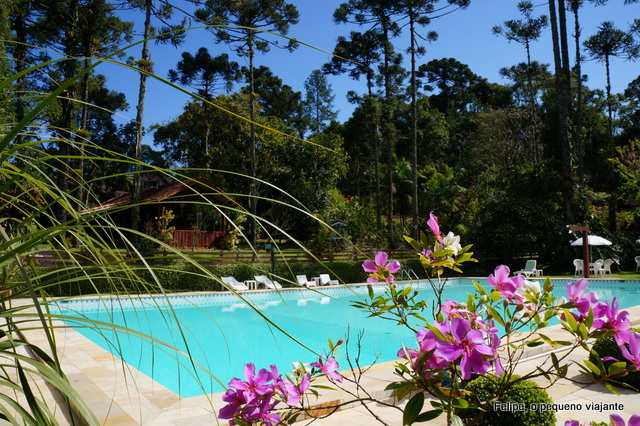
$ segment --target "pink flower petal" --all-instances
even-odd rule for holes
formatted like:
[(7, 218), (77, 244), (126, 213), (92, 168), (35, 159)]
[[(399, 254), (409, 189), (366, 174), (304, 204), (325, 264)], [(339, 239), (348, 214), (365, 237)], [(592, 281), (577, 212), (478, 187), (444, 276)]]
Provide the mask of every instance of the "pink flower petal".
[(388, 271), (393, 274), (397, 272), (401, 269), (401, 265), (399, 261), (391, 261), (387, 266)]
[(378, 272), (378, 268), (376, 264), (370, 260), (365, 260), (362, 266), (365, 272), (374, 273)]
[(380, 266), (385, 266), (386, 263), (388, 259), (388, 254), (385, 252), (377, 252), (375, 256), (375, 263)]

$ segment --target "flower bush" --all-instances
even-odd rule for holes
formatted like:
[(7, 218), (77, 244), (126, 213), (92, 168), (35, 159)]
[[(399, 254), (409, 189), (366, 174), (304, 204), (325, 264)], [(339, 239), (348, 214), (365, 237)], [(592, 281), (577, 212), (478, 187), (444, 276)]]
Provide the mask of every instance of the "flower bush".
[[(511, 426), (515, 424), (526, 425), (556, 425), (555, 411), (537, 410), (527, 409), (534, 404), (538, 406), (554, 403), (552, 399), (544, 389), (538, 388), (535, 382), (528, 380), (519, 380), (521, 376), (513, 375), (510, 379), (518, 381), (511, 388), (510, 392), (502, 397), (499, 403), (501, 407), (506, 407), (510, 409), (496, 410), (486, 415), (476, 424), (480, 426)], [(471, 381), (466, 385), (465, 390), (473, 394), (469, 398), (470, 405), (484, 401), (495, 394), (502, 380), (492, 374), (485, 374)], [(471, 421), (479, 417), (479, 409), (468, 408), (458, 413), (464, 421)]]
[[(318, 361), (309, 364), (311, 368), (301, 365), (289, 375), (280, 374), (275, 365), (271, 365), (269, 370), (263, 368), (256, 373), (256, 366), (252, 363), (246, 364), (244, 368), (245, 381), (234, 377), (229, 383), (230, 389), (224, 393), (222, 400), (227, 403), (218, 413), (219, 419), (228, 419), (230, 425), (247, 425), (262, 424), (267, 426), (294, 423), (309, 405), (305, 401), (305, 396), (309, 393), (317, 395), (317, 391), (312, 388), (311, 383), (318, 378), (324, 376), (332, 383), (342, 383), (343, 377), (336, 371), (339, 366), (334, 356), (320, 356)], [(340, 339), (335, 346), (330, 340), (330, 349), (332, 353), (344, 342)]]
[[(478, 413), (469, 424), (479, 424), (496, 409), (494, 403), (533, 378), (543, 377), (548, 380), (546, 388), (567, 375), (569, 364), (568, 357), (575, 348), (590, 350), (591, 339), (613, 335), (624, 358), (631, 362), (631, 369), (640, 367), (640, 334), (629, 330), (628, 312), (620, 311), (616, 299), (609, 302), (600, 301), (595, 293), (587, 290), (588, 280), (580, 279), (565, 286), (566, 297), (559, 298), (553, 294), (554, 287), (548, 278), (543, 284), (526, 280), (523, 275), (512, 276), (508, 266), (499, 265), (489, 277), (490, 291), (474, 282), (476, 291), (464, 302), (441, 299), (447, 280), (445, 272), (461, 272), (462, 263), (474, 261), (470, 245), (461, 247), (460, 238), (450, 233), (443, 237), (436, 215), (431, 214), (427, 223), (432, 235), (428, 236), (422, 231), (419, 239), (404, 237), (419, 256), (435, 295), (431, 320), (422, 317), (427, 304), (410, 286), (401, 288), (395, 284), (394, 274), (400, 271), (400, 264), (389, 260), (385, 252), (376, 253), (375, 261), (365, 261), (362, 267), (369, 275), (369, 299), (352, 303), (370, 315), (392, 320), (416, 332), (416, 347), (401, 347), (397, 353), (401, 360), (395, 370), (398, 380), (388, 386), (386, 390), (395, 390), (398, 400), (411, 395), (403, 411), (403, 425), (424, 422), (445, 414), (448, 424), (464, 424), (459, 413)], [(310, 377), (287, 387), (276, 384), (290, 380), (286, 378), (274, 379), (275, 373), (262, 372), (259, 379), (253, 380), (253, 370), (245, 371), (246, 381), (233, 380), (225, 397), (229, 403), (222, 418), (232, 418), (234, 422), (274, 424), (283, 417), (273, 414), (279, 401), (298, 403), (308, 389), (313, 374), (326, 375), (336, 386), (342, 379), (335, 371), (338, 367), (333, 358), (321, 359), (311, 367), (315, 367)], [(626, 363), (618, 360), (607, 367), (598, 359), (596, 363), (586, 360), (580, 365), (582, 372), (594, 382), (603, 382), (608, 388), (617, 393), (609, 383), (628, 373)], [(551, 352), (533, 372), (515, 375), (515, 367), (525, 354), (525, 349), (543, 344), (569, 349), (559, 354)], [(495, 385), (489, 395), (480, 395), (467, 386), (470, 380), (490, 373), (495, 375)], [(555, 316), (570, 338), (564, 340), (554, 340), (544, 334), (544, 328)], [(384, 282), (384, 293), (375, 295), (373, 283)], [(272, 379), (272, 384), (249, 392), (250, 383), (264, 385)], [(435, 397), (429, 409), (425, 409), (425, 393)]]

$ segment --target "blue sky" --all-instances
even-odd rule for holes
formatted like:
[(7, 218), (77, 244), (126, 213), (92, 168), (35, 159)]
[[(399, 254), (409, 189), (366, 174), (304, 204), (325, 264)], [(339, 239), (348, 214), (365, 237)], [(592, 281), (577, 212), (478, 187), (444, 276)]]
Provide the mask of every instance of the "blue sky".
[[(431, 60), (452, 57), (469, 66), (474, 73), (495, 83), (506, 84), (498, 72), (500, 68), (526, 61), (525, 49), (520, 45), (492, 35), (491, 28), (507, 20), (522, 19), (516, 7), (518, 0), (472, 0), (470, 7), (432, 21), (426, 30), (439, 32), (439, 39), (425, 46), (427, 50), (419, 63), (425, 63)], [(333, 50), (337, 36), (360, 30), (358, 26), (333, 23), (332, 13), (345, 0), (290, 0), (300, 11), (300, 23), (291, 27), (288, 35), (329, 52)], [(255, 66), (267, 65), (274, 74), (297, 91), (304, 91), (303, 84), (313, 70), (318, 69), (329, 60), (329, 54), (302, 45), (292, 53), (277, 48), (265, 54), (258, 53), (255, 58)], [(244, 66), (245, 58), (237, 58), (226, 44), (216, 44), (212, 35), (203, 29), (195, 29), (188, 32), (186, 43), (179, 47), (151, 45), (152, 59), (155, 63), (155, 72), (166, 79), (168, 70), (175, 67), (183, 51), (196, 52), (199, 47), (207, 47), (213, 56), (225, 52)], [(580, 11), (583, 27), (582, 40), (593, 34), (602, 21), (612, 20), (616, 27), (626, 30), (634, 18), (640, 18), (640, 4), (624, 6), (622, 0), (610, 0), (608, 5), (596, 7), (587, 2)], [(149, 92), (145, 109), (144, 126), (170, 121), (178, 116), (188, 97), (161, 83), (151, 81), (148, 85)], [(132, 108), (121, 114), (127, 118), (135, 119), (138, 77), (131, 71), (105, 66), (98, 71), (108, 75), (110, 87), (125, 93)], [(339, 112), (339, 121), (346, 121), (354, 108), (344, 99), (348, 90), (365, 91), (364, 82), (353, 81), (347, 76), (327, 76), (335, 96), (335, 105)], [(612, 90), (616, 93), (622, 92), (632, 80), (640, 75), (638, 63), (614, 58), (612, 62)], [(588, 87), (605, 89), (605, 66), (595, 61), (585, 61), (582, 72), (589, 75)], [(532, 47), (532, 59), (552, 64), (551, 37), (549, 29)], [(535, 7), (534, 16), (548, 13), (547, 2), (533, 0)], [(408, 39), (401, 37), (394, 42), (398, 50), (408, 47)], [(136, 46), (129, 53), (139, 57), (140, 48)], [(142, 31), (142, 22), (136, 22), (136, 31)], [(144, 142), (152, 143), (148, 135)]]

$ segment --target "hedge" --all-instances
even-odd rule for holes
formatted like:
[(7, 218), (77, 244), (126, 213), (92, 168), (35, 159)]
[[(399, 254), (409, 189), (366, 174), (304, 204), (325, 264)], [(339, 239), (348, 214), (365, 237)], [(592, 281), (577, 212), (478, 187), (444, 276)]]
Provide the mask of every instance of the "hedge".
[[(232, 276), (241, 281), (252, 279), (256, 275), (271, 275), (272, 264), (229, 264), (198, 266), (182, 261), (167, 265), (152, 265), (149, 270), (143, 266), (124, 268), (77, 267), (57, 269), (51, 268), (40, 268), (35, 278), (44, 286), (49, 294), (55, 296), (68, 296), (116, 293), (123, 294), (156, 293), (161, 291), (158, 282), (166, 292), (178, 292), (217, 291), (225, 290), (219, 282), (211, 278), (203, 269), (215, 277)], [(362, 283), (366, 281), (367, 275), (362, 268), (362, 262), (357, 261), (349, 262), (325, 262), (293, 263), (276, 262), (274, 278), (285, 287), (297, 286), (296, 275), (304, 274), (310, 279), (326, 273), (343, 283)], [(420, 276), (424, 276), (418, 259), (402, 260), (403, 269), (410, 268)]]

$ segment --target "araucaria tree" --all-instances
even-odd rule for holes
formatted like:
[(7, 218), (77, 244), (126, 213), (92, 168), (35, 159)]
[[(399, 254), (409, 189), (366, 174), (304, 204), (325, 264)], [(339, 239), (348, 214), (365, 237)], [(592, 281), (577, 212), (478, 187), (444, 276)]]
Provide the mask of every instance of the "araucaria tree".
[(400, 68), (401, 56), (396, 53), (391, 40), (398, 35), (400, 30), (397, 21), (396, 2), (391, 0), (349, 0), (348, 4), (344, 2), (334, 13), (334, 22), (339, 23), (353, 23), (363, 26), (369, 26), (368, 30), (378, 34), (382, 53), (381, 57), (382, 61), (379, 67), (382, 90), (382, 119), (380, 125), (380, 134), (386, 148), (386, 161), (387, 183), (386, 193), (387, 209), (387, 234), (389, 248), (394, 245), (393, 206), (393, 197), (394, 189), (392, 164), (396, 135), (396, 131), (393, 120), (394, 103), (400, 93), (399, 89), (405, 77), (404, 69)]
[(303, 108), (305, 113), (309, 119), (309, 127), (312, 132), (318, 132), (322, 130), (326, 127), (328, 121), (333, 120), (337, 117), (337, 113), (334, 109), (333, 101), (335, 97), (332, 92), (331, 86), (328, 82), (324, 74), (319, 70), (314, 70), (307, 79), (304, 84), (306, 95), (303, 104)]
[(203, 100), (203, 119), (205, 126), (205, 131), (203, 135), (204, 155), (206, 159), (204, 166), (207, 170), (211, 168), (211, 161), (210, 138), (212, 125), (209, 112), (209, 104), (212, 100), (216, 91), (224, 90), (230, 91), (233, 83), (239, 80), (241, 74), (237, 63), (229, 60), (228, 55), (224, 53), (213, 58), (206, 48), (201, 47), (195, 55), (188, 52), (183, 52), (181, 61), (177, 63), (177, 68), (169, 70), (169, 80), (186, 86), (190, 86), (197, 89), (197, 93)]
[(534, 161), (534, 166), (537, 162), (538, 153), (537, 140), (535, 103), (535, 95), (533, 83), (533, 75), (536, 69), (532, 68), (531, 51), (531, 43), (540, 38), (542, 30), (548, 26), (548, 20), (546, 15), (542, 15), (536, 18), (532, 16), (533, 8), (533, 4), (529, 1), (521, 1), (518, 5), (519, 12), (526, 18), (523, 20), (510, 20), (504, 22), (504, 27), (500, 26), (496, 26), (491, 30), (494, 34), (503, 36), (509, 41), (514, 41), (523, 45), (526, 51), (527, 59), (527, 79), (530, 115), (530, 119), (532, 124), (531, 140), (533, 145)]
[[(282, 0), (206, 0), (203, 9), (196, 10), (196, 16), (205, 23), (214, 25), (211, 29), (218, 41), (236, 45), (235, 49), (239, 56), (246, 56), (249, 60), (250, 105), (251, 135), (251, 177), (256, 177), (256, 155), (255, 114), (255, 105), (253, 71), (255, 50), (265, 53), (269, 51), (271, 46), (283, 47), (292, 50), (297, 47), (297, 43), (290, 39), (284, 39), (284, 43), (267, 37), (266, 30), (286, 35), (291, 25), (298, 22), (299, 13), (295, 6)], [(253, 217), (250, 222), (250, 240), (255, 246), (256, 238), (255, 219), (256, 211), (256, 197), (250, 197), (250, 210)]]
[(609, 125), (609, 133), (612, 138), (613, 132), (613, 126), (611, 90), (610, 65), (610, 60), (615, 57), (629, 60), (637, 58), (640, 54), (640, 47), (636, 44), (632, 35), (624, 31), (617, 29), (611, 21), (605, 21), (600, 25), (597, 33), (589, 38), (584, 42), (584, 46), (587, 52), (590, 57), (604, 63), (606, 72), (606, 90)]

